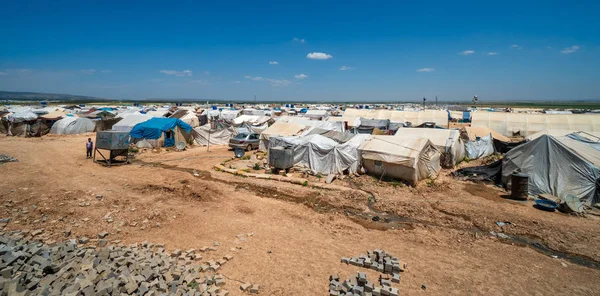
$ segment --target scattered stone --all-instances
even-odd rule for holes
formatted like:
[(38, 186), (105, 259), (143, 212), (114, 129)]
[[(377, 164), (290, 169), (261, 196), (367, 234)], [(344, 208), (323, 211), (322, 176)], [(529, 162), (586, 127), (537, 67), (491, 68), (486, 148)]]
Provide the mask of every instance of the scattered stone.
[(251, 288), (250, 289), (250, 293), (253, 294), (258, 294), (260, 289), (260, 286), (257, 284), (253, 284)]
[(108, 236), (110, 234), (107, 232), (102, 232), (98, 234), (98, 238), (101, 239), (102, 239)]
[(80, 239), (78, 240), (80, 244), (85, 244), (89, 242), (89, 238), (85, 237), (80, 237), (82, 238), (78, 238)]

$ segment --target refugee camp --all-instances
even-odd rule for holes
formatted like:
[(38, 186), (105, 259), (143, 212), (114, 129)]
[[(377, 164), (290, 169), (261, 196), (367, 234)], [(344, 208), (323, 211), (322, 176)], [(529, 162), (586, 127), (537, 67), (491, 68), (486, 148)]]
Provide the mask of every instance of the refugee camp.
[(6, 0), (0, 8), (0, 296), (58, 295), (75, 296), (297, 296), (600, 295), (600, 26), (598, 1), (315, 1), (60, 1)]

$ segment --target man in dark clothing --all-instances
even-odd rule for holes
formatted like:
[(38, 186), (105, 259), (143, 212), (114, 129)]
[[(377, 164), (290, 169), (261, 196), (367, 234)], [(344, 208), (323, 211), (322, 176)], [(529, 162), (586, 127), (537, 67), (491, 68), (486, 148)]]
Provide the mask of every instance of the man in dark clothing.
[(93, 143), (91, 139), (92, 138), (88, 138), (88, 142), (86, 142), (86, 148), (87, 154), (86, 152), (87, 157), (85, 158), (89, 159), (92, 158)]

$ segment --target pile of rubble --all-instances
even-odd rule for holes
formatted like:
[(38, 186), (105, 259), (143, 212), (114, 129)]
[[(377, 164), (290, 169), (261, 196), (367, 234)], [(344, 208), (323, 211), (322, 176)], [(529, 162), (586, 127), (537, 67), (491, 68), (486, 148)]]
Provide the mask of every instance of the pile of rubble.
[(374, 283), (367, 280), (367, 275), (362, 272), (358, 272), (357, 276), (341, 282), (338, 275), (331, 275), (330, 279), (329, 296), (347, 295), (376, 296), (399, 296), (398, 288), (392, 287), (392, 283), (400, 283), (400, 273), (407, 270), (407, 264), (402, 262), (397, 258), (383, 250), (375, 250), (372, 252), (367, 250), (367, 255), (361, 254), (358, 258), (354, 257), (343, 257), (341, 260), (342, 263), (350, 264), (356, 266), (372, 269), (381, 273), (378, 281), (380, 286), (376, 286)]
[(0, 155), (0, 164), (8, 162), (16, 162), (19, 161), (15, 158), (7, 155), (1, 154)]
[[(106, 239), (107, 233), (99, 233), (97, 246), (85, 246), (77, 245), (87, 243), (86, 239), (77, 241), (73, 239), (49, 246), (40, 242), (26, 241), (20, 231), (5, 233), (0, 231), (0, 295), (26, 295), (30, 294), (55, 295), (110, 295), (114, 294), (159, 295), (163, 294), (176, 295), (229, 295), (228, 291), (224, 289), (225, 277), (217, 272), (221, 266), (234, 258), (228, 254), (219, 259), (202, 262), (202, 256), (197, 255), (194, 248), (186, 251), (176, 250), (170, 253), (165, 250), (164, 245), (147, 243), (127, 245), (108, 245)], [(240, 288), (251, 293), (258, 293), (258, 285), (243, 284)]]

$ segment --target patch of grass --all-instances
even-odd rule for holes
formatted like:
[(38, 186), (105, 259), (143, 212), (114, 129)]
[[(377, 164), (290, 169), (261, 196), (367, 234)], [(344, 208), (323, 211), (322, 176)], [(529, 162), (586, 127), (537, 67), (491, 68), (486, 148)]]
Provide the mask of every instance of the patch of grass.
[(137, 148), (129, 148), (129, 153), (138, 153), (139, 151), (139, 149)]
[(321, 174), (317, 174), (315, 177), (319, 179), (323, 178), (322, 177), (322, 175)]
[(284, 177), (287, 177), (287, 173), (285, 171), (283, 174)]
[(242, 160), (250, 160), (251, 156), (250, 158), (250, 155), (246, 155), (240, 158)]
[(254, 170), (260, 170), (261, 168), (259, 163), (255, 163), (253, 167)]
[(242, 169), (243, 172), (250, 173), (250, 169)]
[(308, 181), (304, 181), (302, 185), (306, 187), (307, 185), (308, 187)]
[(192, 289), (198, 289), (199, 285), (195, 280), (193, 281), (192, 282), (188, 284), (188, 287)]
[(405, 186), (406, 185), (402, 182), (397, 180), (393, 180), (389, 183), (394, 187), (399, 187), (401, 188)]

